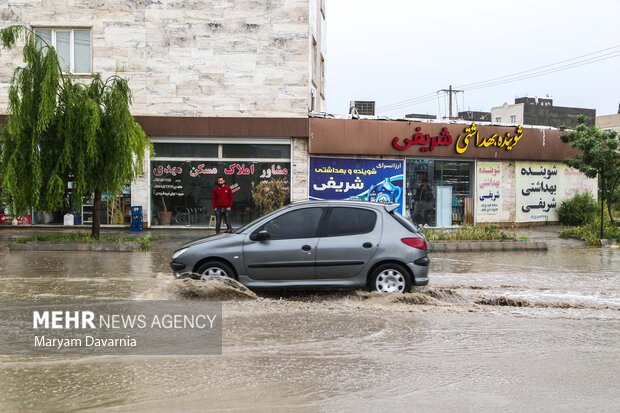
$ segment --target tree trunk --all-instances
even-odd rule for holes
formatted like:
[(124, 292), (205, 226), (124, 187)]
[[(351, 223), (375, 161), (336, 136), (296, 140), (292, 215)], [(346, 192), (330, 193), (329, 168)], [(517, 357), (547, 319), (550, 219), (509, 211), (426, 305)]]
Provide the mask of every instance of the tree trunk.
[(601, 176), (601, 200), (600, 221), (600, 239), (603, 239), (604, 235), (604, 208), (605, 194), (606, 196), (605, 189), (605, 174), (604, 176), (605, 170), (603, 166)]
[(91, 234), (94, 239), (99, 239), (100, 235), (100, 226), (101, 226), (99, 213), (101, 202), (102, 192), (100, 188), (96, 188), (94, 193), (93, 212), (93, 218), (91, 230)]

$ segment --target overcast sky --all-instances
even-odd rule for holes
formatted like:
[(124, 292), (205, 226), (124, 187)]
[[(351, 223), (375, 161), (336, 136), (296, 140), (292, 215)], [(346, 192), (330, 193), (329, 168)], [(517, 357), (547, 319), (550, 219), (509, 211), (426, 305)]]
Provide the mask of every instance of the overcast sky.
[[(620, 0), (550, 0), (426, 0), (326, 0), (327, 35), (326, 84), (327, 111), (336, 114), (347, 114), (350, 100), (375, 100), (378, 113), (397, 118), (409, 112), (447, 116), (447, 107), (444, 94), (437, 96), (436, 91), (452, 85), (466, 91), (457, 95), (458, 109), (487, 111), (506, 102), (513, 103), (516, 96), (548, 96), (554, 98), (554, 105), (593, 108), (601, 115), (617, 113), (620, 100)], [(510, 80), (508, 76), (519, 72), (531, 78), (485, 88), (473, 89), (488, 83), (462, 87), (470, 84), (498, 78), (495, 82)], [(577, 66), (566, 70), (560, 66), (546, 66), (562, 61)], [(391, 105), (421, 97), (424, 103)], [(553, 74), (534, 76), (541, 70), (556, 70)], [(582, 65), (585, 59), (602, 59), (598, 62)], [(537, 71), (528, 71), (542, 66), (546, 67)]]

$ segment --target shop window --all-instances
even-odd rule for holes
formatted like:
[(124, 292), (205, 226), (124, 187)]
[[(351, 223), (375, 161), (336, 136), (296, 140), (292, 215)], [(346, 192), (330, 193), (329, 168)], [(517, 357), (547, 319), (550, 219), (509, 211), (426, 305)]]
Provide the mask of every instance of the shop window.
[(257, 158), (270, 159), (290, 159), (290, 145), (247, 144), (224, 144), (222, 147), (222, 157), (232, 159), (253, 159)]
[[(407, 160), (407, 181), (408, 209), (412, 222), (417, 225), (425, 225), (429, 226), (462, 224), (464, 220), (464, 213), (465, 199), (471, 196), (472, 176), (472, 162), (441, 161), (427, 160), (412, 160)], [(438, 217), (443, 218), (438, 221)]]
[(218, 144), (207, 144), (179, 143), (154, 143), (155, 157), (188, 158), (217, 158), (218, 154)]
[(233, 191), (233, 204), (231, 218), (233, 226), (237, 227), (258, 217), (258, 212), (252, 198), (251, 188), (263, 180), (275, 177), (289, 182), (291, 162), (275, 160), (258, 162), (245, 160), (224, 161), (210, 160), (164, 160), (158, 159), (151, 161), (151, 206), (153, 225), (176, 225), (209, 226), (214, 212), (212, 206), (212, 192), (218, 176), (222, 176)]

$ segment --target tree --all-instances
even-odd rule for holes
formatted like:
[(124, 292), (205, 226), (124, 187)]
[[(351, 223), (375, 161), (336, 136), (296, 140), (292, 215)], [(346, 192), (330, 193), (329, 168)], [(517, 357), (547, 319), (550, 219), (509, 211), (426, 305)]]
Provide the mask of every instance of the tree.
[(581, 116), (577, 119), (579, 123), (574, 130), (562, 132), (561, 140), (579, 150), (580, 154), (565, 160), (566, 164), (580, 171), (590, 178), (599, 177), (601, 200), (601, 239), (603, 236), (603, 219), (604, 203), (607, 199), (607, 207), (612, 226), (614, 222), (612, 213), (611, 202), (620, 182), (620, 138), (617, 132), (587, 126), (585, 116)]
[(126, 79), (113, 75), (104, 81), (97, 73), (89, 84), (77, 82), (69, 75), (63, 73), (55, 50), (28, 28), (21, 26), (10, 26), (0, 30), (0, 40), (3, 48), (12, 49), (20, 38), (24, 40), (23, 55), (25, 66), (16, 69), (11, 80), (9, 95), (7, 130), (0, 144), (0, 173), (6, 201), (16, 213), (24, 214), (31, 208), (50, 210), (67, 208), (65, 193), (68, 182), (72, 180), (72, 197), (76, 206), (80, 208), (83, 197), (94, 194), (92, 236), (98, 239), (100, 232), (99, 210), (103, 192), (120, 193), (122, 187), (142, 173), (145, 151), (152, 148), (152, 143), (130, 113), (132, 95)]

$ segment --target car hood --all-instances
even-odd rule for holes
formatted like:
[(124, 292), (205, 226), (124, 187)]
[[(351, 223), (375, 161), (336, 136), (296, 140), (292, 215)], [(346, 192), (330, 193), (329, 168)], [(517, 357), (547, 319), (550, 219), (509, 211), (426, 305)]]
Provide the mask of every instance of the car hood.
[(226, 239), (233, 237), (241, 236), (240, 234), (230, 233), (223, 233), (215, 235), (195, 240), (183, 245), (176, 250), (178, 250), (198, 245), (203, 244), (214, 242), (221, 240)]

